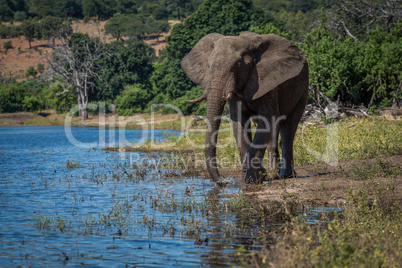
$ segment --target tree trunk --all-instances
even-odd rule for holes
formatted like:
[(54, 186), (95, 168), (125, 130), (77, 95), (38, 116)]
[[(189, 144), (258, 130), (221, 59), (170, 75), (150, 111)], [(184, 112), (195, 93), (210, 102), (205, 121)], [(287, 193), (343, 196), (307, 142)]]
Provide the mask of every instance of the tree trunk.
[(79, 111), (79, 117), (82, 117), (82, 104), (80, 96), (80, 94), (77, 90), (77, 100)]
[(82, 109), (82, 121), (86, 121), (84, 120), (88, 119), (88, 113), (86, 108)]
[(87, 109), (88, 99), (79, 92), (77, 92), (77, 99), (79, 110), (79, 117), (81, 117), (83, 122), (84, 121), (87, 119), (88, 119), (88, 114)]
[(88, 105), (88, 97), (86, 96), (82, 97), (81, 98), (83, 99), (82, 104), (82, 121), (84, 121), (88, 119), (88, 113), (87, 109)]

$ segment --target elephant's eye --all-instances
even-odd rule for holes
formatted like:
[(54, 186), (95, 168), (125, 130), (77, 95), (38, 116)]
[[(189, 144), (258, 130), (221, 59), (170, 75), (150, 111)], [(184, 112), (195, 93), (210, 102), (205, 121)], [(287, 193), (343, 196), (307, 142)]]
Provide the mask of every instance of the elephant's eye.
[(236, 68), (239, 69), (242, 67), (242, 62), (240, 61), (239, 60), (236, 64)]

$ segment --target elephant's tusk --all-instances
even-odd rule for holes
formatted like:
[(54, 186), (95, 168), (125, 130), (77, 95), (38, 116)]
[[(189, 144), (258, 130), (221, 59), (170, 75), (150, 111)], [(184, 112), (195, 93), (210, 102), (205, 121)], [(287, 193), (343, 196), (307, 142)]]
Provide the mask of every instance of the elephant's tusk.
[(222, 98), (226, 101), (232, 100), (231, 99), (233, 96), (233, 92), (229, 92), (227, 96)]
[(204, 91), (204, 94), (198, 98), (193, 100), (186, 100), (187, 104), (188, 103), (194, 104), (200, 102), (205, 99), (206, 99), (206, 95)]

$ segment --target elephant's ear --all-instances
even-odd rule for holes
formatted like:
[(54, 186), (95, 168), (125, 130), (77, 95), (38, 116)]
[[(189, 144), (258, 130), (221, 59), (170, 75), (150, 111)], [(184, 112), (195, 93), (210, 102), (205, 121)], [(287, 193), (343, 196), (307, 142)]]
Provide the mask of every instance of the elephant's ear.
[(185, 56), (181, 63), (183, 69), (190, 79), (195, 83), (201, 85), (206, 90), (207, 84), (206, 73), (209, 67), (208, 64), (208, 59), (214, 48), (215, 42), (224, 36), (220, 34), (215, 33), (211, 33), (200, 39), (193, 49), (190, 52), (187, 56)]
[(251, 44), (250, 49), (254, 51), (253, 54), (255, 55), (256, 63), (243, 92), (243, 99), (247, 101), (257, 99), (286, 81), (298, 75), (303, 68), (305, 62), (305, 58), (302, 52), (293, 44), (285, 38), (273, 34), (261, 35), (244, 31), (240, 36), (249, 40)]

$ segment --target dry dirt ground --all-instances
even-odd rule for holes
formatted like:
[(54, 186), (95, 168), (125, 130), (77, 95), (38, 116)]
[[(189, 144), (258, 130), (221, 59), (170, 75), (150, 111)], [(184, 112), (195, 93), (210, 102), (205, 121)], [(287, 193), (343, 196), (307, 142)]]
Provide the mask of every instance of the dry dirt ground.
[[(0, 71), (7, 76), (13, 76), (20, 80), (25, 78), (26, 71), (30, 67), (35, 67), (36, 69), (38, 63), (43, 64), (47, 67), (47, 62), (45, 57), (46, 53), (51, 51), (46, 40), (35, 40), (31, 42), (32, 49), (29, 48), (29, 43), (24, 36), (21, 36), (16, 38), (0, 39)], [(72, 28), (74, 32), (89, 34), (91, 37), (104, 36), (107, 41), (111, 41), (115, 40), (109, 35), (103, 36), (103, 30), (107, 21), (102, 21), (98, 24), (90, 23), (84, 23), (82, 21), (73, 21)], [(166, 47), (165, 37), (171, 33), (164, 33), (157, 38), (156, 36), (147, 36), (144, 38), (146, 43), (150, 44), (155, 50), (156, 56), (158, 56), (160, 50)], [(12, 48), (5, 53), (3, 46), (4, 42), (12, 41)], [(168, 21), (173, 26), (181, 21)]]
[[(402, 173), (394, 177), (382, 175), (367, 179), (363, 177), (359, 177), (354, 170), (360, 168), (365, 169), (371, 166), (375, 167), (378, 160), (388, 163), (396, 168), (400, 168), (402, 161), (402, 155), (395, 156), (380, 156), (376, 159), (347, 161), (345, 162), (340, 162), (338, 167), (332, 167), (324, 164), (303, 166), (294, 167), (299, 177), (282, 180), (276, 180), (269, 182), (265, 182), (261, 185), (247, 186), (247, 194), (263, 201), (280, 201), (285, 200), (306, 201), (321, 204), (329, 204), (338, 205), (343, 204), (346, 200), (346, 194), (351, 187), (354, 193), (359, 189), (366, 187), (384, 187), (384, 189), (395, 186), (392, 197), (396, 200), (402, 200)], [(243, 180), (242, 175), (238, 173), (231, 173), (236, 180)]]

